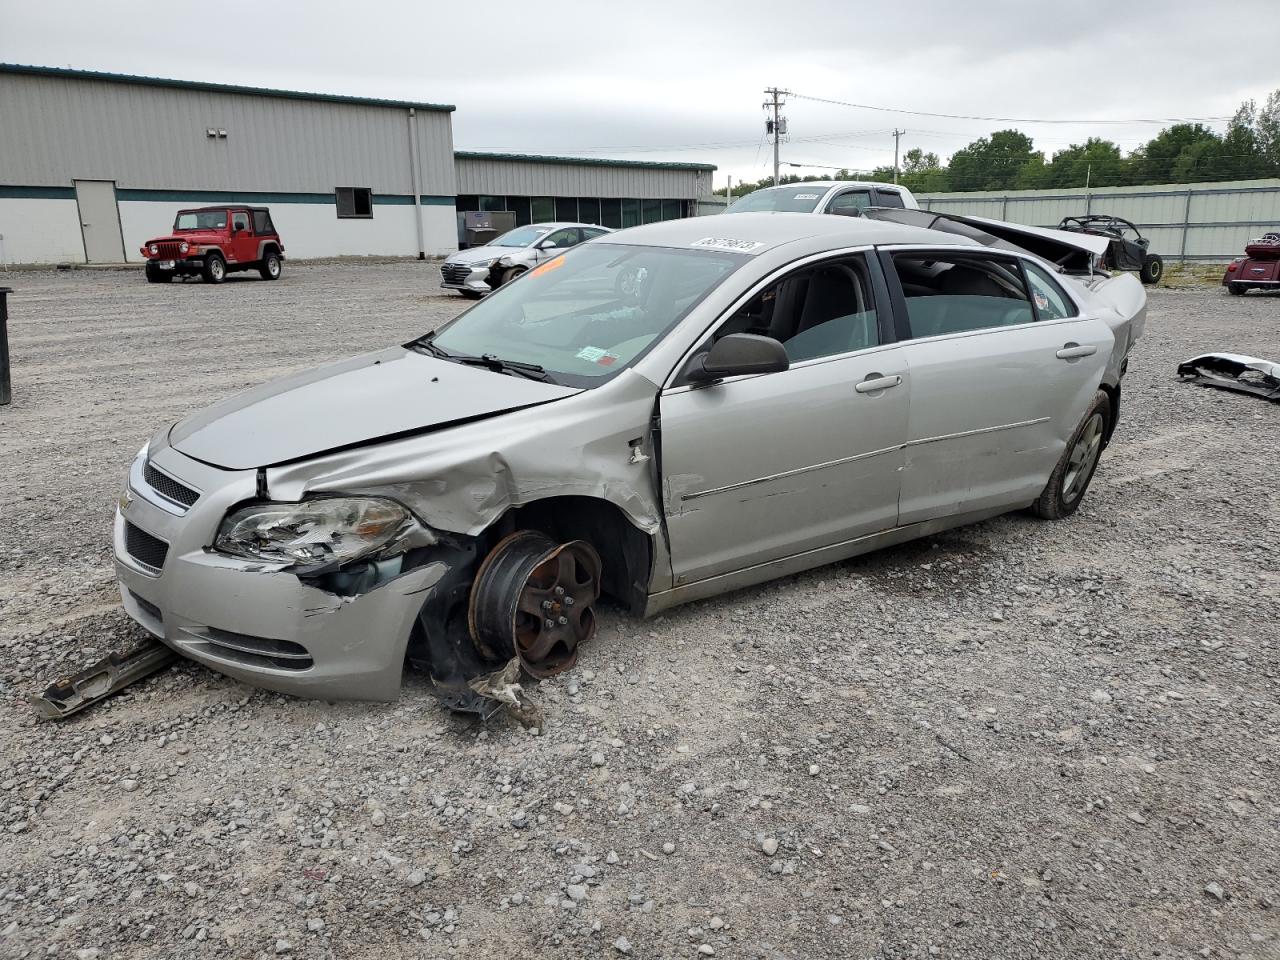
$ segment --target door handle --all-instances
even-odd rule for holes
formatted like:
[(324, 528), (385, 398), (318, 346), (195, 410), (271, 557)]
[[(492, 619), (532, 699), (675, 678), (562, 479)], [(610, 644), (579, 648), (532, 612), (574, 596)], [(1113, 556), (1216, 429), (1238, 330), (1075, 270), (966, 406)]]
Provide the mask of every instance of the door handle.
[(877, 374), (870, 374), (868, 378), (856, 384), (854, 388), (856, 392), (864, 394), (882, 391), (899, 385), (903, 381), (900, 375), (894, 375), (886, 377)]
[(1055, 352), (1058, 359), (1071, 360), (1094, 355), (1097, 351), (1096, 345), (1081, 345), (1071, 342), (1069, 342)]

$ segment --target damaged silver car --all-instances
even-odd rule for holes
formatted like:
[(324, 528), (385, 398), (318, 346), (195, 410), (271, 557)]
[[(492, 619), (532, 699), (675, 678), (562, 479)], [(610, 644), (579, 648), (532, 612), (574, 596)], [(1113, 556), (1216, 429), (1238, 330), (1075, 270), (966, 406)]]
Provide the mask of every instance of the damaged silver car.
[(1063, 272), (1047, 237), (1036, 251), (898, 223), (796, 214), (746, 214), (647, 225), (594, 241), (541, 264), (437, 330), (405, 344), (260, 386), (159, 431), (134, 460), (115, 520), (114, 545), (125, 611), (177, 653), (260, 687), (326, 699), (396, 698), (406, 662), (425, 670), (448, 705), (469, 710), (516, 663), (536, 678), (567, 669), (593, 634), (602, 598), (640, 616), (1017, 509), (1059, 519), (1078, 508), (1118, 419), (1123, 369), (1146, 315), (1143, 288), (1132, 276), (1103, 277)]

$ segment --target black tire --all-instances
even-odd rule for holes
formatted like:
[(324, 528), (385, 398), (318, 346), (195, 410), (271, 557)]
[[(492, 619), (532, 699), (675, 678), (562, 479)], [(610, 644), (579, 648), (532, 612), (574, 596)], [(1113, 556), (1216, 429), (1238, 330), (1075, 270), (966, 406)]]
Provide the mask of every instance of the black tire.
[(479, 300), (483, 295), (481, 292), (469, 290), (460, 290), (459, 293), (465, 298), (471, 300)]
[(173, 277), (173, 273), (164, 272), (153, 270), (148, 267), (145, 270), (146, 281), (150, 283), (167, 283), (172, 281)]
[(202, 280), (207, 283), (217, 284), (222, 283), (226, 275), (226, 264), (219, 253), (207, 254), (202, 272)]
[(1239, 296), (1246, 294), (1248, 288), (1235, 283), (1227, 283), (1227, 289), (1230, 295)]
[(1111, 413), (1111, 400), (1104, 391), (1098, 390), (1089, 408), (1071, 437), (1043, 492), (1032, 508), (1035, 514), (1044, 519), (1056, 520), (1071, 516), (1081, 503), (1098, 465)]
[(505, 285), (527, 272), (527, 267), (513, 266), (505, 270), (502, 275), (501, 285)]
[(1143, 284), (1152, 285), (1158, 283), (1161, 279), (1163, 275), (1163, 260), (1157, 255), (1151, 255), (1145, 258), (1140, 273), (1140, 279)]
[(277, 251), (273, 250), (268, 250), (259, 267), (259, 272), (262, 279), (270, 281), (279, 279), (282, 269), (282, 261)]

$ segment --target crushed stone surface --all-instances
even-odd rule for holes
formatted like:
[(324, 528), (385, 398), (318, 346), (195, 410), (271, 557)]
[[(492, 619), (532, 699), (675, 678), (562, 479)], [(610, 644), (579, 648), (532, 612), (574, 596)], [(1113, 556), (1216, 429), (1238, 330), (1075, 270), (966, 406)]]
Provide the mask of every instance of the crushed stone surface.
[(0, 421), (0, 958), (433, 958), (478, 957), (963, 958), (1280, 957), (1280, 483), (1280, 405), (1177, 382), (1176, 362), (1215, 349), (1280, 359), (1280, 296), (1229, 297), (1218, 287), (1151, 290), (1148, 325), (1125, 382), (1121, 426), (1078, 515), (1055, 524), (1017, 514), (678, 609), (646, 623), (610, 611), (573, 671), (529, 688), (547, 718), (539, 737), (503, 717), (484, 724), (443, 712), (422, 678), (410, 675), (396, 704), (326, 704), (259, 692), (185, 661), (63, 724), (38, 722), (23, 697), (57, 677), (144, 637), (119, 609), (108, 544), (112, 511), (133, 453), (158, 426), (264, 379), (415, 337), (467, 306), (440, 290), (434, 264), (287, 266), (278, 284), (236, 276), (222, 286), (146, 284), (138, 271), (9, 274), (15, 400)]

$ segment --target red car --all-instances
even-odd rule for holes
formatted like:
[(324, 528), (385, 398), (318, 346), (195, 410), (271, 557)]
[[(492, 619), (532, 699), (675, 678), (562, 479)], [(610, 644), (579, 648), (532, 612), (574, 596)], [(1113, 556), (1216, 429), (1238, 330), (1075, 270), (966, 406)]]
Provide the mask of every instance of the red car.
[(1272, 232), (1250, 242), (1246, 247), (1246, 256), (1232, 261), (1228, 265), (1222, 283), (1232, 295), (1242, 295), (1252, 288), (1269, 289), (1280, 287), (1280, 233)]
[(207, 283), (221, 283), (229, 272), (256, 269), (266, 281), (280, 278), (285, 249), (273, 225), (269, 208), (231, 205), (182, 210), (177, 213), (171, 235), (150, 240), (139, 249), (146, 259), (145, 274), (149, 283), (168, 283), (175, 276), (199, 276)]

